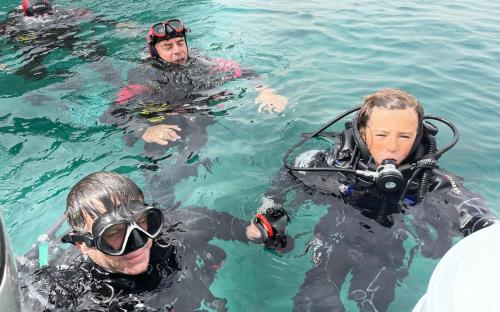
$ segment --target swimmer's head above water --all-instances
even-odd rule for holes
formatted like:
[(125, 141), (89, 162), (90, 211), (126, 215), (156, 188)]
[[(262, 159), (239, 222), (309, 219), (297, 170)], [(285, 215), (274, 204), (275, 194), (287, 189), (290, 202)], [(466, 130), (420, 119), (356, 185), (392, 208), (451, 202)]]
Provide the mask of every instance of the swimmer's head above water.
[(50, 14), (52, 13), (52, 7), (48, 0), (23, 0), (22, 8), (25, 16), (37, 16), (41, 15)]
[(172, 63), (181, 65), (186, 63), (189, 57), (186, 36), (187, 29), (180, 19), (172, 19), (164, 22), (157, 23), (152, 26), (151, 27), (146, 38), (148, 44), (148, 48), (151, 58), (161, 62)]
[[(407, 92), (395, 89), (382, 89), (366, 97), (362, 105), (341, 114), (318, 130), (290, 148), (283, 158), (285, 166), (288, 170), (299, 172), (311, 171), (322, 172), (341, 172), (351, 175), (363, 187), (370, 187), (375, 184), (382, 193), (400, 191), (402, 201), (412, 182), (420, 175), (436, 167), (439, 158), (458, 142), (458, 131), (453, 124), (438, 116), (424, 116), (423, 108), (413, 95)], [(337, 141), (326, 161), (329, 165), (324, 167), (304, 168), (300, 166), (290, 166), (288, 160), (293, 151), (311, 139), (322, 134), (325, 130), (355, 111), (359, 111), (352, 121), (346, 123), (346, 130), (340, 133), (334, 133)], [(427, 120), (435, 120), (445, 124), (453, 131), (453, 140), (446, 146), (438, 150), (435, 137), (438, 131), (437, 127)], [(427, 187), (427, 179), (422, 179), (420, 185), (418, 200), (424, 197)]]
[(138, 186), (128, 178), (112, 172), (96, 172), (80, 180), (71, 190), (67, 198), (66, 218), (71, 228), (70, 232), (63, 237), (63, 242), (74, 244), (84, 254), (90, 257), (94, 262), (108, 271), (134, 275), (145, 272), (148, 266), (153, 239), (159, 234), (163, 226), (163, 212), (154, 206), (144, 205), (144, 195)]
[(357, 142), (358, 146), (367, 151), (373, 158), (376, 164), (381, 165), (383, 160), (394, 160), (395, 163), (400, 164), (411, 154), (419, 142), (422, 131), (424, 113), (422, 107), (415, 97), (409, 93), (398, 89), (382, 89), (366, 97), (363, 104), (357, 114), (355, 120), (356, 126), (362, 139)]

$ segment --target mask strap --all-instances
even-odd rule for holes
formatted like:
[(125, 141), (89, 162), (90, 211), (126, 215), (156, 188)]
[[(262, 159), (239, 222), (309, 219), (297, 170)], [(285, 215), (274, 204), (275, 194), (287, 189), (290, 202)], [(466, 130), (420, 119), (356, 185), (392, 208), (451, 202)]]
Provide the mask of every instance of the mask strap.
[(64, 243), (69, 243), (75, 245), (75, 243), (84, 242), (88, 247), (92, 247), (96, 244), (94, 244), (94, 240), (90, 237), (89, 233), (85, 232), (81, 232), (75, 231), (76, 232), (71, 232), (64, 235), (60, 240)]

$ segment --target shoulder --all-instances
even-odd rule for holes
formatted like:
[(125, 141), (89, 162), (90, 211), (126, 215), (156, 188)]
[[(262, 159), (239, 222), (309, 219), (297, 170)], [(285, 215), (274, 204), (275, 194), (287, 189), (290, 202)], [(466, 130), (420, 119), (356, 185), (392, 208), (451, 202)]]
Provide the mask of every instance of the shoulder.
[(153, 61), (149, 60), (141, 60), (141, 61), (138, 65), (133, 67), (128, 70), (128, 74), (129, 78), (132, 76), (143, 76), (140, 78), (146, 79), (149, 74), (161, 71), (159, 63), (157, 66)]
[(310, 150), (301, 154), (295, 159), (294, 163), (294, 167), (305, 168), (315, 167), (321, 164), (325, 164), (326, 158), (326, 154), (324, 150)]
[(85, 291), (86, 287), (85, 281), (88, 275), (88, 270), (89, 262), (82, 257), (78, 257), (68, 264), (54, 265), (40, 269), (30, 268), (25, 266), (20, 269), (20, 286), (23, 305), (29, 305), (29, 310), (45, 309), (63, 311), (76, 306), (79, 299)]

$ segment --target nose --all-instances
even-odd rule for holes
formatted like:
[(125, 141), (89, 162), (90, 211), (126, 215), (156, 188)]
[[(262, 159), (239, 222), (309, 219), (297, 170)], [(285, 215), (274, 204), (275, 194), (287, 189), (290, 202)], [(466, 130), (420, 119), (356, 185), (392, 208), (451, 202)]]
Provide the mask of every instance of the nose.
[(178, 54), (179, 54), (181, 50), (179, 46), (178, 45), (174, 45), (173, 48), (173, 53), (177, 55)]
[(398, 140), (396, 136), (392, 136), (388, 138), (386, 145), (386, 150), (389, 152), (393, 153), (397, 152), (398, 148)]

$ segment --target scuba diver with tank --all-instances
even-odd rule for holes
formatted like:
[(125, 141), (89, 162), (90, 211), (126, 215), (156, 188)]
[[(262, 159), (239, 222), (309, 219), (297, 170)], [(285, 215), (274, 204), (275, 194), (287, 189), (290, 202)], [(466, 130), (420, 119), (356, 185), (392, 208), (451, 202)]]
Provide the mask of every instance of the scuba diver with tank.
[[(355, 302), (361, 311), (386, 311), (395, 297), (395, 288), (408, 273), (409, 267), (416, 252), (425, 257), (440, 258), (452, 245), (452, 238), (461, 233), (467, 235), (496, 222), (496, 218), (486, 206), (482, 199), (464, 188), (460, 179), (438, 167), (438, 159), (458, 142), (458, 132), (454, 125), (445, 119), (434, 116), (425, 116), (420, 103), (409, 93), (394, 89), (383, 89), (368, 96), (361, 107), (354, 108), (342, 114), (317, 131), (309, 134), (286, 153), (283, 160), (285, 168), (273, 182), (271, 189), (265, 193), (261, 210), (271, 207), (285, 207), (293, 220), (296, 209), (303, 203), (309, 201), (330, 207), (314, 229), (314, 236), (307, 248), (313, 252), (313, 268), (307, 272), (298, 294), (294, 298), (295, 311), (345, 311), (346, 298), (341, 298), (341, 288), (348, 288), (347, 300)], [(301, 145), (318, 137), (335, 140), (335, 144), (327, 150), (310, 150), (299, 155), (291, 165), (289, 159)], [(435, 122), (443, 123), (453, 131), (453, 139), (449, 144), (438, 149), (435, 136), (438, 131)], [(345, 130), (338, 132), (326, 132), (328, 128), (357, 110), (356, 118), (345, 123)], [(255, 237), (260, 237), (260, 231), (253, 231)]]

